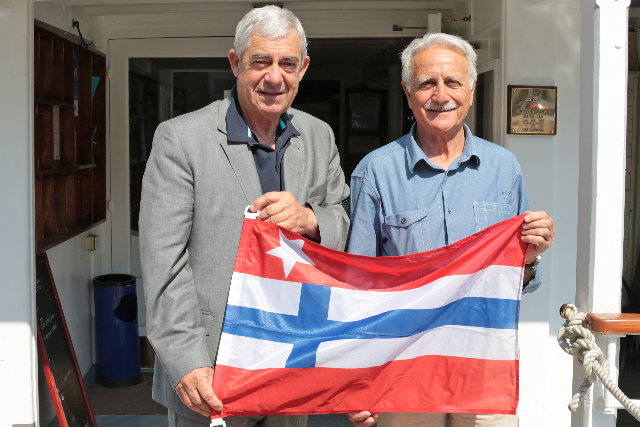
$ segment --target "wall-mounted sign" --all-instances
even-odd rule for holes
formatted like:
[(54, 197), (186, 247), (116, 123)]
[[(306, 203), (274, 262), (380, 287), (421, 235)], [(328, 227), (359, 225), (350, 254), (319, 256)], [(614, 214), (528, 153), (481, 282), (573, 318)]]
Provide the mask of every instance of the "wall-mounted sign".
[(547, 135), (556, 135), (557, 109), (557, 87), (547, 86), (522, 86), (508, 85), (508, 110), (507, 133), (512, 134)]
[(381, 108), (381, 97), (380, 93), (372, 92), (351, 92), (349, 95), (348, 107), (350, 112), (350, 121), (348, 124), (350, 130), (356, 130), (379, 131), (379, 124)]

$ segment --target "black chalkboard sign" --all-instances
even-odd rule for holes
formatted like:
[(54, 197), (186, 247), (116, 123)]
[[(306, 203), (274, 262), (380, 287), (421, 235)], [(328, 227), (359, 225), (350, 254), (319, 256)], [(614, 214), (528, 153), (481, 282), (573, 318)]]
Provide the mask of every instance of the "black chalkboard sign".
[(38, 328), (38, 349), (43, 368), (54, 403), (59, 422), (61, 427), (96, 427), (96, 423), (88, 400), (75, 354), (46, 254), (45, 252), (36, 258), (36, 312)]

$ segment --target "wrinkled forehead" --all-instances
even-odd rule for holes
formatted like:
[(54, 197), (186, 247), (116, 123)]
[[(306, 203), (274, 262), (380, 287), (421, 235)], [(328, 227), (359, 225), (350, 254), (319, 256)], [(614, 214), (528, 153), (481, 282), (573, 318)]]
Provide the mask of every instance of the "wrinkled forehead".
[(251, 34), (247, 47), (243, 53), (243, 58), (247, 52), (247, 57), (254, 57), (258, 56), (266, 58), (276, 56), (280, 57), (295, 58), (298, 62), (302, 60), (303, 51), (300, 37), (294, 26), (285, 36), (276, 36), (272, 37), (263, 35), (257, 30)]
[(445, 46), (434, 46), (415, 54), (411, 61), (412, 79), (422, 81), (432, 78), (439, 78), (454, 77), (459, 80), (468, 80), (469, 76), (469, 66), (466, 58), (464, 54), (456, 49)]

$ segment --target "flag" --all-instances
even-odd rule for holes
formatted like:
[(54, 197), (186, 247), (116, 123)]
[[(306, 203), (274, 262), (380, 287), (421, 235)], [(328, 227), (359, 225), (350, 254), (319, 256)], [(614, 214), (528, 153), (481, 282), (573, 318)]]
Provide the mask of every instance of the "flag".
[(515, 414), (518, 402), (518, 358), (517, 327), (527, 244), (521, 241), (523, 215), (499, 223), (451, 245), (427, 252), (395, 257), (370, 257), (349, 254), (329, 249), (273, 224), (245, 218), (234, 269), (214, 374), (213, 389), (224, 405), (222, 412), (212, 411), (212, 418), (242, 415), (343, 413), (367, 410), (384, 412), (396, 411)]

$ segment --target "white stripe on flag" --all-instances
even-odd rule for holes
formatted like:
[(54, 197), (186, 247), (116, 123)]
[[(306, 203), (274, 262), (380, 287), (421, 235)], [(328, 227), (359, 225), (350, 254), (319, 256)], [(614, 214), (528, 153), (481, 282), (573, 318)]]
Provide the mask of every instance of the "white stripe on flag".
[(516, 331), (512, 329), (495, 329), (455, 326), (446, 326), (408, 337), (384, 339), (359, 339), (330, 341), (321, 343), (317, 352), (316, 367), (339, 368), (362, 368), (380, 366), (392, 360), (405, 360), (428, 355), (436, 355), (495, 360), (516, 360)]
[(377, 292), (338, 288), (332, 288), (329, 308), (328, 319), (343, 322), (358, 321), (393, 310), (404, 309), (429, 309), (441, 307), (465, 297), (479, 297), (520, 300), (520, 286), (513, 286), (514, 282), (520, 284), (522, 280), (522, 268), (506, 266), (493, 265), (469, 275), (446, 276), (419, 288), (401, 291)]
[(274, 313), (285, 314), (297, 316), (298, 314), (301, 291), (301, 283), (290, 282), (265, 278), (234, 272), (232, 276), (232, 280), (227, 304), (256, 309)]
[(244, 369), (254, 369), (285, 368), (287, 360), (293, 348), (293, 344), (281, 343), (258, 339), (222, 333), (219, 347), (220, 351), (216, 363), (222, 365)]

